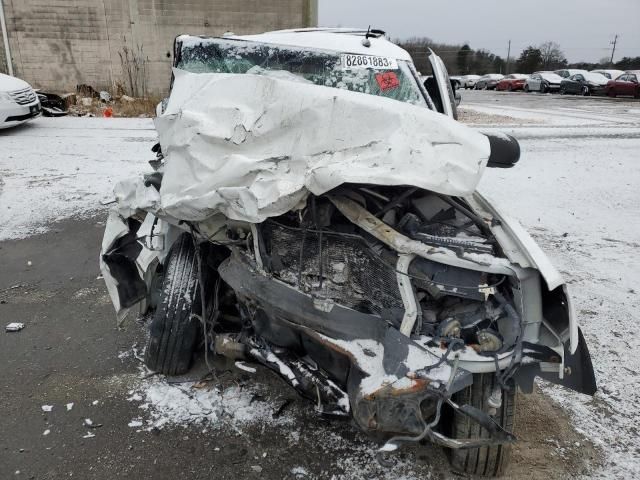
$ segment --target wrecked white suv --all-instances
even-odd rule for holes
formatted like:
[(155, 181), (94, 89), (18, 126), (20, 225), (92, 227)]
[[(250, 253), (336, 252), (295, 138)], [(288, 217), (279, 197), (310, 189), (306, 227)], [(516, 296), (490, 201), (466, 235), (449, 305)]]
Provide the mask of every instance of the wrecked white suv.
[(595, 379), (587, 347), (574, 317), (564, 281), (520, 225), (503, 216), (475, 190), (485, 167), (511, 167), (519, 158), (519, 144), (509, 136), (487, 136), (458, 123), (448, 75), (441, 60), (431, 52), (431, 80), (422, 85), (408, 53), (384, 39), (384, 32), (315, 29), (217, 38), (181, 36), (176, 39), (171, 94), (155, 122), (160, 139), (153, 173), (117, 185), (117, 203), (110, 212), (100, 258), (101, 269), (120, 321), (132, 310), (150, 314), (150, 333), (144, 357), (148, 368), (171, 376), (188, 371), (196, 347), (235, 359), (250, 359), (274, 370), (323, 414), (352, 417), (362, 430), (387, 441), (381, 452), (390, 452), (408, 442), (429, 440), (448, 448), (454, 470), (488, 476), (499, 475), (506, 465), (513, 435), (516, 389), (530, 393), (536, 375), (587, 394), (595, 393)]

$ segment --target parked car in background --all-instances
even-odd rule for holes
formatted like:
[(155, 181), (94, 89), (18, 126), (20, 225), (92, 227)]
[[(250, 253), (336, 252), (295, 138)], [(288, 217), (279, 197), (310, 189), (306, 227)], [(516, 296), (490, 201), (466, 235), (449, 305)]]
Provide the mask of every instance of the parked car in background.
[(523, 90), (525, 82), (529, 75), (519, 74), (509, 74), (499, 81), (496, 86), (496, 90), (501, 91), (505, 90), (510, 91)]
[(477, 81), (481, 77), (478, 75), (471, 74), (469, 75), (465, 75), (460, 78), (461, 87), (467, 89), (474, 88)]
[(452, 85), (455, 89), (457, 89), (461, 87), (461, 76), (450, 76), (450, 81)]
[(536, 91), (541, 93), (545, 93), (559, 90), (562, 79), (563, 78), (553, 72), (545, 72), (536, 72), (527, 78), (524, 85), (524, 91), (528, 92), (532, 91)]
[(559, 90), (560, 94), (580, 94), (585, 96), (590, 95), (603, 93), (606, 86), (609, 80), (603, 74), (588, 72), (584, 74), (576, 74), (568, 78), (562, 80)]
[(625, 72), (621, 70), (611, 69), (598, 69), (596, 70), (592, 70), (591, 73), (599, 73), (603, 75), (607, 78), (613, 80), (617, 78), (621, 75), (625, 73)]
[(497, 84), (504, 76), (501, 74), (487, 74), (478, 79), (475, 85), (474, 89), (479, 90), (491, 90), (495, 89)]
[(41, 107), (39, 99), (32, 87), (26, 82), (18, 78), (0, 73), (0, 129), (12, 127), (25, 122), (41, 114)]
[(632, 96), (636, 98), (640, 98), (640, 70), (634, 70), (632, 71), (627, 71), (614, 80), (609, 80), (605, 88), (605, 93), (609, 96), (613, 97), (622, 96)]
[(561, 69), (553, 72), (563, 78), (568, 78), (574, 75), (588, 73), (587, 70), (577, 69)]

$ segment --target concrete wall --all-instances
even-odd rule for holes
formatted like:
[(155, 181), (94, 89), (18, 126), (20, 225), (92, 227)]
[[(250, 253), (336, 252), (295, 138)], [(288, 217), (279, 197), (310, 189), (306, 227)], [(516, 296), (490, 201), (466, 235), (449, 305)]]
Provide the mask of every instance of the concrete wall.
[[(77, 84), (88, 84), (97, 89), (112, 89), (117, 82), (129, 89), (127, 70), (122, 68), (121, 57), (126, 47), (144, 61), (147, 92), (156, 96), (166, 93), (169, 81), (173, 38), (179, 34), (220, 35), (227, 31), (243, 34), (282, 29), (317, 25), (317, 0), (42, 0), (3, 0), (15, 75), (24, 79), (36, 87), (59, 92), (74, 91)], [(136, 77), (142, 84), (142, 73)]]

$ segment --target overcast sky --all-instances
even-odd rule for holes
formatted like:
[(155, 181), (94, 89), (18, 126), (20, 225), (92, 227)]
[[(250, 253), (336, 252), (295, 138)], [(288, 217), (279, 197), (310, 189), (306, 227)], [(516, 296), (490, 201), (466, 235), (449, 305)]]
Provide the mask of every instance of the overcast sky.
[(640, 0), (409, 0), (319, 0), (319, 26), (368, 27), (384, 29), (393, 39), (417, 36), (426, 36), (437, 42), (460, 44), (468, 42), (473, 49), (483, 48), (506, 58), (508, 39), (512, 40), (511, 55), (517, 57), (524, 47), (550, 40), (559, 42), (569, 62), (584, 61), (595, 61), (611, 55), (611, 43), (615, 34), (619, 35), (614, 61), (626, 56), (640, 56)]

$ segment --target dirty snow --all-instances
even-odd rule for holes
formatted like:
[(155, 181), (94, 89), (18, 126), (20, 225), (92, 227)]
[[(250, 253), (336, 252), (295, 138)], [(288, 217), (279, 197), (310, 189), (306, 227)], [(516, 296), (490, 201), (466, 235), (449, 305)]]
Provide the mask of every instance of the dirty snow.
[(209, 384), (200, 386), (195, 382), (171, 383), (161, 376), (148, 377), (142, 369), (141, 374), (130, 391), (128, 400), (139, 404), (141, 411), (140, 417), (131, 419), (128, 425), (132, 427), (139, 427), (144, 430), (159, 429), (167, 427), (185, 427), (196, 425), (206, 428), (217, 429), (230, 426), (233, 430), (240, 431), (243, 425), (262, 424), (276, 424), (283, 425), (290, 424), (292, 420), (286, 413), (273, 417), (279, 406), (275, 402), (265, 401), (258, 392), (257, 387), (236, 385), (224, 388)]

